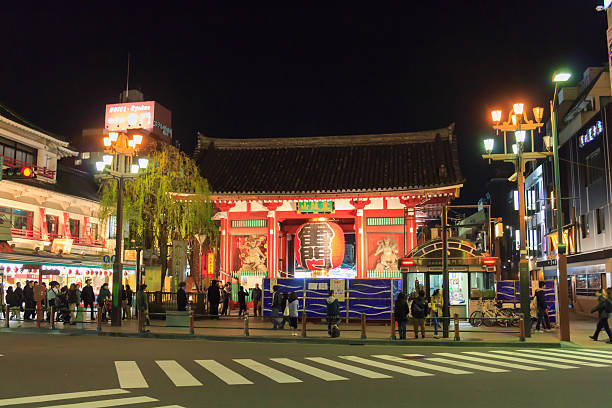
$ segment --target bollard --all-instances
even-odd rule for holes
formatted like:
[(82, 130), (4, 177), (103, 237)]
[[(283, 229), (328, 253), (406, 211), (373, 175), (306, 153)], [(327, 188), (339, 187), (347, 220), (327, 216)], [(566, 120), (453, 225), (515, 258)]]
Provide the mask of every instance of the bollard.
[(54, 307), (52, 306), (51, 305), (49, 310), (50, 316), (50, 329), (53, 330), (55, 329), (55, 322)]
[(76, 328), (79, 329), (83, 329), (84, 313), (84, 311), (85, 309), (79, 305), (78, 307), (77, 305), (76, 325)]
[(9, 327), (9, 323), (10, 309), (8, 305), (6, 305), (5, 310), (5, 327), (7, 328)]
[(248, 313), (245, 312), (244, 321), (244, 336), (247, 337), (249, 336), (249, 326)]
[(458, 314), (454, 314), (454, 339), (455, 341), (459, 341), (460, 340), (459, 323), (459, 319)]
[(520, 329), (519, 338), (520, 341), (525, 341), (525, 326), (524, 315), (522, 312), (520, 315), (519, 325)]
[(192, 335), (194, 335), (194, 314), (192, 309), (190, 312), (190, 322), (189, 333)]
[(42, 317), (42, 302), (37, 302), (36, 307), (36, 327), (39, 328), (40, 328)]
[(366, 315), (362, 313), (361, 316), (361, 339), (365, 339), (367, 338), (366, 333)]
[(305, 338), (307, 336), (306, 331), (306, 323), (307, 325), (306, 316), (306, 310), (302, 311), (302, 328), (301, 337)]
[(142, 334), (144, 331), (144, 311), (138, 310), (137, 309), (138, 319), (138, 334)]
[(101, 307), (98, 306), (97, 312), (97, 316), (96, 320), (97, 328), (96, 327), (97, 332), (101, 332), (101, 325), (102, 323), (101, 318), (102, 314), (101, 311)]
[(391, 332), (390, 339), (392, 340), (396, 340), (395, 327), (394, 314), (392, 311), (390, 319), (391, 327)]

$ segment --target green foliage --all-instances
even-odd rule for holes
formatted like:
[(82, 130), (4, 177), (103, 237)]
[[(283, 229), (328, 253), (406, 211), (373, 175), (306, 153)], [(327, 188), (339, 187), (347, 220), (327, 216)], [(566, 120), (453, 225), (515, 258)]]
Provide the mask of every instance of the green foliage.
[[(208, 200), (209, 192), (207, 181), (200, 176), (196, 163), (184, 153), (170, 145), (159, 143), (152, 148), (148, 155), (149, 165), (145, 174), (125, 182), (124, 199), (124, 217), (129, 223), (131, 237), (137, 241), (161, 247), (165, 247), (170, 239), (186, 239), (202, 233), (209, 238), (213, 246), (218, 242), (218, 229), (210, 218), (215, 214), (212, 203)], [(116, 181), (110, 180), (102, 183), (99, 190), (101, 200), (100, 219), (106, 219), (116, 212)]]

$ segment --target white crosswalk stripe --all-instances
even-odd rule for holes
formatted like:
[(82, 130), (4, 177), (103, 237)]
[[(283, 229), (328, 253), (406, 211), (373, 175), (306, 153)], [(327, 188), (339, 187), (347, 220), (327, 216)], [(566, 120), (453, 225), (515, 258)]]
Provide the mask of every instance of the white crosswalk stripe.
[[(520, 350), (512, 353), (512, 354), (530, 358), (541, 359), (547, 361), (565, 363), (565, 364), (570, 363), (573, 365), (585, 366), (594, 367), (606, 367), (606, 365), (597, 363), (593, 363), (581, 361), (568, 361), (565, 356), (555, 357), (559, 355), (552, 353), (549, 355), (544, 355), (525, 353), (525, 350)], [(509, 352), (497, 351), (493, 351), (496, 353), (501, 353), (505, 354)]]
[(153, 402), (159, 401), (157, 399), (149, 397), (143, 396), (138, 397), (131, 397), (116, 399), (76, 403), (48, 406), (42, 408), (98, 408), (131, 405)]
[(298, 383), (303, 381), (299, 379), (280, 371), (251, 359), (232, 359), (236, 362), (256, 372), (269, 378), (278, 383)]
[(454, 368), (435, 365), (419, 361), (410, 360), (400, 357), (388, 355), (372, 355), (373, 357), (382, 359), (398, 363), (431, 370), (436, 371), (459, 375), (464, 374), (472, 374), (472, 372), (456, 369)]
[(454, 365), (475, 370), (477, 370), (496, 373), (509, 372), (509, 370), (502, 369), (493, 367), (482, 366), (462, 361), (459, 361), (442, 358), (434, 357), (436, 358), (426, 358), (426, 360), (443, 364), (447, 364)]
[[(560, 349), (557, 353), (561, 353), (561, 357), (568, 359), (567, 362), (574, 362), (574, 360), (589, 361), (600, 363), (610, 363), (607, 359), (593, 357), (568, 354), (562, 353)], [(521, 350), (521, 352), (532, 354), (548, 356), (552, 355), (553, 356), (559, 356), (559, 354), (554, 353), (541, 350)]]
[(559, 350), (561, 353), (574, 355), (578, 355), (586, 357), (597, 358), (599, 362), (606, 363), (612, 363), (612, 355), (608, 356), (609, 355), (591, 353), (579, 350), (567, 350), (563, 349), (565, 350)]
[(373, 371), (356, 366), (347, 364), (329, 359), (321, 357), (306, 357), (306, 359), (312, 361), (354, 374), (364, 377), (372, 379), (377, 379), (392, 378), (391, 376)]
[(135, 361), (115, 361), (115, 365), (118, 378), (119, 382), (121, 388), (147, 388), (149, 387), (143, 375)]
[(199, 381), (184, 368), (180, 365), (174, 360), (156, 360), (157, 364), (177, 387), (194, 386), (202, 386), (203, 384)]
[(284, 365), (295, 369), (305, 373), (327, 381), (331, 381), (348, 380), (348, 378), (337, 375), (296, 361), (286, 358), (271, 358), (271, 360)]
[(508, 352), (508, 355), (498, 355), (500, 354), (493, 355), (485, 353), (479, 352), (466, 352), (465, 353), (477, 356), (481, 356), (491, 358), (510, 361), (527, 364), (538, 365), (554, 368), (565, 369), (573, 369), (579, 367), (568, 365), (535, 360), (523, 358), (521, 354), (516, 353)]
[(195, 360), (195, 362), (216, 376), (225, 383), (229, 385), (248, 385), (253, 383), (241, 375), (219, 363), (214, 360)]
[(417, 377), (432, 376), (433, 374), (401, 367), (367, 359), (355, 356), (339, 356), (340, 358), (354, 362), (360, 363), (365, 365), (369, 365), (375, 367), (399, 373)]
[(79, 392), (52, 394), (33, 396), (0, 399), (0, 406), (13, 406), (27, 404), (43, 403), (48, 402), (84, 398), (129, 394), (129, 391), (121, 389), (106, 389), (104, 390), (98, 390)]
[(599, 350), (595, 349), (580, 349), (581, 351), (596, 354), (601, 354), (609, 356), (612, 356), (612, 351)]
[(511, 368), (528, 371), (540, 371), (545, 369), (537, 367), (528, 366), (503, 362), (487, 359), (469, 356), (457, 354), (447, 353), (434, 353), (435, 355), (439, 355), (444, 357), (457, 358), (470, 361), (477, 362), (490, 365), (500, 365), (506, 368)]

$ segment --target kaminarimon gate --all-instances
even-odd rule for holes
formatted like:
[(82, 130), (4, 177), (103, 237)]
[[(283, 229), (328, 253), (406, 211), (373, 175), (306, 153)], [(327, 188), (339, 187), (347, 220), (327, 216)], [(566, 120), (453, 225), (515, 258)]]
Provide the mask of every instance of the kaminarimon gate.
[(446, 128), (408, 133), (298, 138), (242, 139), (220, 139), (198, 136), (197, 158), (202, 174), (209, 182), (211, 198), (217, 210), (214, 218), (220, 221), (220, 269), (222, 277), (258, 279), (265, 278), (400, 278), (397, 261), (416, 246), (419, 218), (415, 214), (415, 207), (427, 205), (448, 203), (459, 195), (463, 180), (459, 166), (456, 136), (452, 125)]

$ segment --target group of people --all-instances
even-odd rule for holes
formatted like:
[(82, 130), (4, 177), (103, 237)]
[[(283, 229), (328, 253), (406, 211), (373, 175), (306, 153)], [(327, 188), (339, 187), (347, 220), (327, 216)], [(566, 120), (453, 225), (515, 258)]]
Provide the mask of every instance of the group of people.
[[(230, 283), (220, 286), (218, 281), (214, 280), (211, 284), (207, 291), (207, 297), (209, 308), (209, 315), (213, 318), (217, 319), (221, 316), (226, 316), (230, 313), (229, 303), (232, 296), (232, 287)], [(253, 310), (254, 316), (262, 316), (262, 291), (259, 286), (259, 284), (255, 284), (255, 288), (251, 291), (251, 299), (253, 303)], [(239, 286), (238, 293), (239, 317), (247, 313), (247, 304), (246, 299), (249, 294), (243, 286)]]
[[(425, 319), (430, 315), (434, 329), (434, 338), (438, 338), (439, 321), (438, 319), (442, 314), (442, 309), (444, 304), (443, 297), (439, 289), (435, 289), (429, 301), (425, 296), (425, 291), (419, 288), (408, 298), (404, 292), (399, 293), (395, 302), (394, 309), (394, 318), (397, 323), (398, 329), (398, 335), (400, 340), (406, 340), (406, 326), (410, 315), (412, 316), (414, 333), (415, 338), (418, 338), (419, 329), (421, 333), (421, 338), (425, 338)], [(412, 303), (408, 304), (411, 299)]]
[[(286, 323), (288, 323), (289, 327), (293, 329), (292, 335), (297, 336), (298, 320), (298, 307), (299, 305), (298, 298), (295, 292), (285, 293), (280, 293), (277, 285), (273, 286), (272, 303), (272, 312), (271, 312), (273, 327), (274, 330), (280, 329), (284, 329)], [(332, 290), (330, 294), (334, 294)]]

